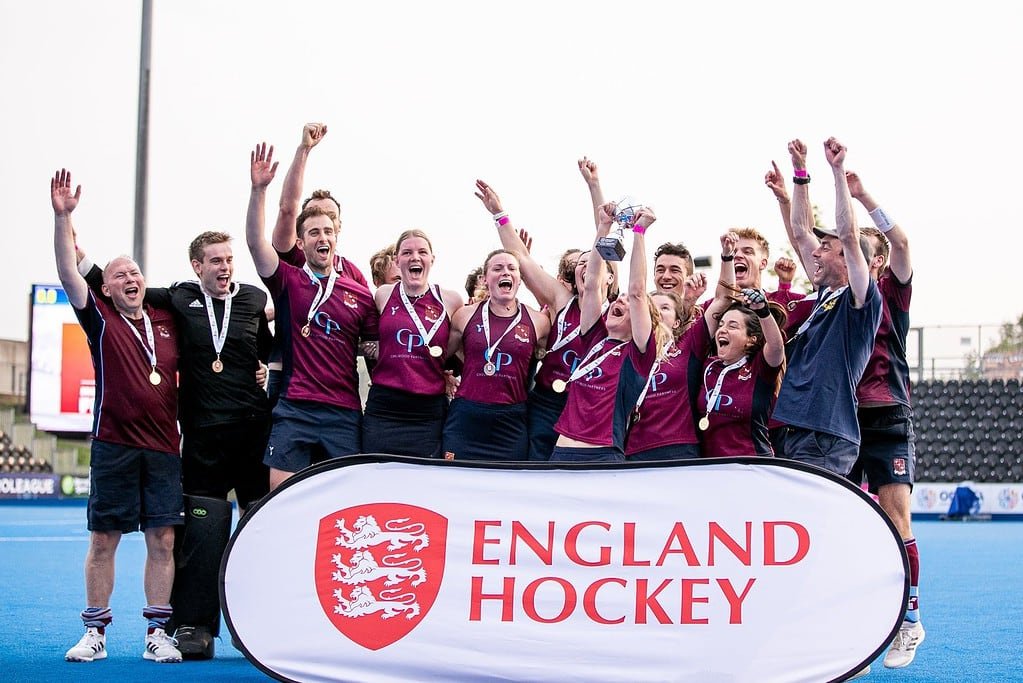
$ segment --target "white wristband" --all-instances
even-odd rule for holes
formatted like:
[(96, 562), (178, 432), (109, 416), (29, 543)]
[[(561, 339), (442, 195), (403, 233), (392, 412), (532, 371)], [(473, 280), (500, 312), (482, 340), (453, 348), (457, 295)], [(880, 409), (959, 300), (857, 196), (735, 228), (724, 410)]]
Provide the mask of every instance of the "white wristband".
[(895, 225), (895, 224), (879, 205), (878, 207), (868, 213), (876, 226), (882, 233), (886, 233), (892, 229)]
[(88, 257), (84, 257), (78, 265), (78, 269), (80, 274), (84, 277), (88, 275), (94, 264)]
[(503, 211), (492, 215), (492, 217), (496, 224), (500, 219), (507, 217), (508, 213)]

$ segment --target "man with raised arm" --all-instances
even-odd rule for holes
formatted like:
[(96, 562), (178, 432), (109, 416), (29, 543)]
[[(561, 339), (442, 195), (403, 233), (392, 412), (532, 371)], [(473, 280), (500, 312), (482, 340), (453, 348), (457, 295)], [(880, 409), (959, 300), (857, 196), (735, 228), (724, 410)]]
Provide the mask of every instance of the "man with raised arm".
[[(873, 247), (857, 228), (844, 166), (846, 148), (832, 137), (824, 145), (826, 158), (833, 171), (836, 191), (836, 231), (812, 228), (821, 239), (819, 246), (809, 254), (813, 268), (810, 279), (818, 289), (817, 302), (811, 314), (788, 342), (788, 367), (772, 417), (788, 426), (784, 446), (786, 457), (816, 465), (844, 476), (850, 471), (858, 456), (861, 438), (857, 417), (856, 387), (864, 373), (881, 319), (882, 303), (877, 285), (870, 277), (868, 262), (873, 256)], [(795, 185), (792, 209), (793, 232), (809, 233), (807, 182), (800, 182)]]
[(379, 316), (369, 289), (334, 269), (338, 221), (335, 213), (310, 205), (296, 219), (298, 243), (305, 261), (301, 268), (282, 261), (264, 234), (265, 190), (276, 174), (277, 164), (272, 161), (273, 148), (262, 144), (251, 154), (250, 175), (252, 184), (246, 224), (246, 239), (257, 270), (272, 295), (276, 312), (276, 332), (283, 349), (282, 385), (279, 399), (273, 411), (273, 424), (264, 462), (269, 466), (271, 491), (302, 468), (327, 458), (361, 453), (361, 405), (355, 369), (359, 340), (377, 340)]
[(870, 274), (881, 292), (883, 304), (882, 318), (866, 370), (857, 388), (858, 418), (862, 439), (861, 453), (849, 477), (858, 485), (865, 476), (871, 492), (876, 494), (880, 505), (892, 521), (904, 542), (910, 567), (910, 591), (903, 623), (884, 660), (887, 668), (903, 668), (914, 660), (916, 647), (923, 641), (925, 634), (919, 616), (919, 553), (911, 526), (910, 501), (915, 471), (915, 436), (909, 386), (910, 379), (906, 350), (913, 271), (907, 235), (886, 213), (866, 190), (857, 174), (847, 171), (846, 176), (851, 194), (868, 212), (876, 227), (862, 229), (874, 247), (874, 256), (870, 261)]
[(81, 186), (72, 194), (70, 173), (61, 169), (51, 180), (51, 201), (55, 216), (54, 245), (58, 276), (88, 340), (95, 372), (96, 386), (90, 468), (91, 487), (88, 508), (89, 547), (85, 563), (86, 607), (81, 613), (86, 635), (64, 655), (67, 661), (90, 662), (106, 657), (105, 630), (112, 620), (110, 601), (114, 584), (116, 550), (123, 534), (143, 530), (147, 553), (144, 580), (146, 603), (142, 616), (149, 621), (143, 658), (162, 663), (181, 662), (181, 654), (164, 628), (172, 614), (170, 599), (174, 575), (174, 526), (184, 523), (177, 422), (177, 334), (171, 313), (144, 305), (146, 282), (135, 261), (123, 256), (113, 259), (103, 271), (102, 296), (92, 293), (77, 268), (71, 215), (80, 200)]
[[(175, 543), (179, 571), (173, 589), (175, 638), (185, 658), (209, 659), (215, 655), (214, 639), (220, 633), (219, 564), (230, 535), (232, 509), (227, 496), (234, 489), (241, 515), (269, 491), (268, 468), (262, 462), (269, 433), (269, 406), (266, 393), (255, 378), (261, 362), (267, 359), (272, 340), (265, 312), (268, 295), (257, 287), (233, 281), (234, 265), (230, 235), (207, 230), (193, 239), (187, 252), (197, 281), (176, 282), (168, 288), (146, 288), (145, 303), (171, 312), (179, 331), (180, 371), (179, 419), (182, 433), (182, 484), (189, 512), (184, 530)], [(84, 257), (79, 266), (94, 292), (100, 292), (103, 274)]]

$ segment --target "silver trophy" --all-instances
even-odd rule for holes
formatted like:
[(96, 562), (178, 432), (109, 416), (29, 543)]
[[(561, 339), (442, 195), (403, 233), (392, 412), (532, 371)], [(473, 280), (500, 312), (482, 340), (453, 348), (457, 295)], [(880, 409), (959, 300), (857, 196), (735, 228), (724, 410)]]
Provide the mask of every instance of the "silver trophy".
[(605, 261), (622, 261), (626, 253), (624, 242), (624, 230), (632, 227), (637, 214), (644, 206), (631, 196), (625, 196), (616, 203), (614, 219), (615, 223), (608, 235), (599, 239), (596, 244), (597, 251)]

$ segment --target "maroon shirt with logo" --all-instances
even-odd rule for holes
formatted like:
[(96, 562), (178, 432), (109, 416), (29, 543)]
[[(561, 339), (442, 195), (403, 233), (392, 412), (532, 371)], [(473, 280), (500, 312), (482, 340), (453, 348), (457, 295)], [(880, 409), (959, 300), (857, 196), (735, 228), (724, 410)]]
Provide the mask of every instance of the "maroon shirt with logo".
[[(152, 367), (144, 346), (147, 337), (143, 319), (125, 319), (109, 300), (90, 291), (85, 308), (74, 311), (87, 337), (95, 371), (96, 391), (93, 413), (93, 438), (110, 443), (170, 453), (178, 456), (180, 438), (177, 423), (178, 392), (177, 387), (178, 353), (177, 332), (171, 312), (146, 305), (144, 309), (151, 320), (160, 382), (157, 386), (150, 382)], [(134, 326), (142, 341), (131, 331)]]

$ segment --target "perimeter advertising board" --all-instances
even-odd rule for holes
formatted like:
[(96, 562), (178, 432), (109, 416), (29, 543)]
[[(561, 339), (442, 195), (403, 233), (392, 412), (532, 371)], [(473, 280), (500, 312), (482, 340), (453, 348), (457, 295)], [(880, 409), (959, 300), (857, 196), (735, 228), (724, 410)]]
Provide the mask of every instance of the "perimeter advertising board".
[(239, 525), (222, 565), (221, 590), (229, 627), (255, 665), (280, 680), (311, 681), (509, 680), (524, 681), (840, 681), (884, 649), (900, 623), (907, 593), (905, 554), (897, 533), (872, 501), (845, 481), (809, 467), (782, 461), (739, 459), (658, 466), (506, 467), (368, 456), (333, 460), (299, 474), (261, 502)]
[(31, 302), (30, 375), (30, 419), (40, 430), (60, 432), (90, 432), (92, 427), (92, 414), (95, 391), (94, 373), (87, 340), (63, 289), (58, 285), (37, 285), (32, 286)]

